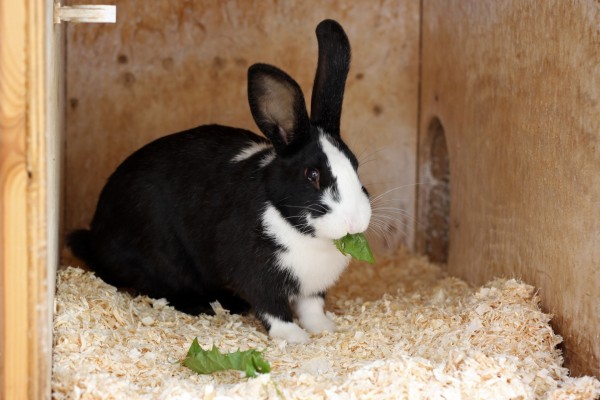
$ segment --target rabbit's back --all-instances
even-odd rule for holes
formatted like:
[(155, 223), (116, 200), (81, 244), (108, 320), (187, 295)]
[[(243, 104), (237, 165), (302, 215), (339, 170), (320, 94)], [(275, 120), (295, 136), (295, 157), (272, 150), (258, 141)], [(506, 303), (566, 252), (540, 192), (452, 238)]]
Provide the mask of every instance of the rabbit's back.
[[(239, 163), (260, 164), (254, 157), (270, 151), (264, 139), (248, 131), (214, 125), (210, 125), (163, 137), (152, 142), (135, 152), (120, 165), (109, 179), (100, 196), (90, 231), (77, 231), (69, 237), (75, 252), (105, 281), (120, 287), (130, 287), (154, 297), (166, 297), (180, 309), (186, 309), (187, 302), (208, 304), (226, 284), (221, 271), (236, 252), (221, 248), (235, 242), (243, 225), (245, 230), (255, 224), (257, 211), (246, 195), (240, 195), (240, 190), (261, 197), (261, 177), (256, 168), (240, 167)], [(236, 242), (238, 251), (246, 251), (242, 243)], [(224, 256), (216, 256), (222, 250), (226, 251)]]

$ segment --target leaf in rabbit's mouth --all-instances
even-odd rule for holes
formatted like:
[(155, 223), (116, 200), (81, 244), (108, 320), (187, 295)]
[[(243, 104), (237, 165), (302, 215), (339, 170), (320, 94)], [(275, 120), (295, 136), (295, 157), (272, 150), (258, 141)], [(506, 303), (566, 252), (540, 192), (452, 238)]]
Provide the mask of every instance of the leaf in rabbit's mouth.
[(361, 232), (356, 234), (348, 234), (340, 239), (333, 240), (334, 244), (341, 253), (345, 255), (350, 255), (354, 258), (361, 261), (365, 261), (374, 264), (375, 259), (365, 236)]

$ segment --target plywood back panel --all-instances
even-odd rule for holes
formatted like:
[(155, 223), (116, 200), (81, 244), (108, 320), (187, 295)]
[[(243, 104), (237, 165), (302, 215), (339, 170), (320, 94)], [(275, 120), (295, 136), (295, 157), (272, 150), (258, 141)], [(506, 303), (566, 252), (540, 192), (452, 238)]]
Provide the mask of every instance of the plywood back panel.
[(449, 272), (479, 284), (495, 276), (517, 277), (539, 288), (545, 310), (555, 315), (552, 323), (564, 337), (567, 359), (574, 373), (600, 374), (600, 142), (600, 5), (595, 1), (568, 2), (560, 0), (537, 2), (478, 0), (440, 1), (423, 1), (421, 132), (426, 132), (433, 117), (439, 117), (446, 134), (450, 163), (451, 201)]
[(285, 70), (300, 83), (309, 105), (317, 54), (315, 27), (324, 18), (336, 18), (346, 29), (354, 51), (342, 118), (342, 134), (364, 164), (360, 171), (367, 186), (374, 196), (399, 186), (404, 188), (389, 193), (385, 206), (403, 209), (408, 216), (385, 210), (389, 220), (381, 228), (386, 232), (378, 241), (379, 249), (394, 248), (401, 241), (412, 243), (413, 227), (417, 120), (419, 3), (408, 0), (388, 0), (375, 5), (371, 2), (295, 2), (281, 1), (267, 2), (229, 1), (225, 2), (164, 0), (158, 1), (131, 0), (118, 2), (117, 24), (113, 26), (70, 25), (68, 33), (67, 76), (67, 105), (65, 221), (66, 230), (86, 226), (91, 219), (99, 192), (109, 175), (128, 154), (155, 138), (203, 124), (216, 123), (257, 130), (249, 112), (246, 90), (247, 67), (256, 62), (272, 63)]

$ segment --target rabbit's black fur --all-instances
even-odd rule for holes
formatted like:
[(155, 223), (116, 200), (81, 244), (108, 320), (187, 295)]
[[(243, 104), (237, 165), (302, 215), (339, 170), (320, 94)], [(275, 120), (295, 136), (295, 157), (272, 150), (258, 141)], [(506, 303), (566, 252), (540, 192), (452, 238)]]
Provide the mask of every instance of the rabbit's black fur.
[(308, 339), (307, 333), (293, 323), (293, 307), (303, 327), (312, 332), (335, 329), (333, 323), (323, 312), (323, 296), (348, 263), (348, 258), (337, 251), (331, 240), (367, 229), (371, 211), (367, 195), (356, 174), (358, 161), (340, 138), (339, 127), (344, 86), (350, 59), (350, 47), (341, 25), (327, 19), (318, 26), (319, 62), (313, 90), (312, 115), (309, 119), (301, 90), (295, 81), (281, 70), (265, 64), (256, 64), (249, 68), (248, 79), (249, 104), (255, 121), (269, 141), (249, 131), (216, 125), (204, 126), (160, 138), (137, 150), (116, 169), (102, 191), (90, 229), (73, 231), (67, 240), (74, 253), (107, 282), (158, 298), (165, 298), (178, 309), (189, 313), (210, 312), (210, 302), (217, 300), (226, 308), (238, 313), (251, 307), (271, 335), (299, 343)]

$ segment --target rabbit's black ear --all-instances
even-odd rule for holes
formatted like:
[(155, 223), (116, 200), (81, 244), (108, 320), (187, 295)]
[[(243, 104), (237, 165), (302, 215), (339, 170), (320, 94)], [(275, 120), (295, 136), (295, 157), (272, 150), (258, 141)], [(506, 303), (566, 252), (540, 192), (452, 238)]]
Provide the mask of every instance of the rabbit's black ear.
[(308, 136), (310, 125), (303, 94), (299, 86), (291, 77), (281, 70), (273, 66), (265, 64), (255, 64), (248, 69), (248, 95), (251, 112), (258, 127), (272, 142), (278, 155), (284, 152), (292, 145), (299, 143), (301, 138)]
[(317, 26), (316, 31), (318, 43), (318, 64), (313, 87), (311, 106), (311, 121), (313, 125), (320, 127), (330, 134), (340, 135), (340, 122), (345, 84), (349, 69), (351, 52), (349, 41), (341, 25), (333, 20), (324, 20)]

